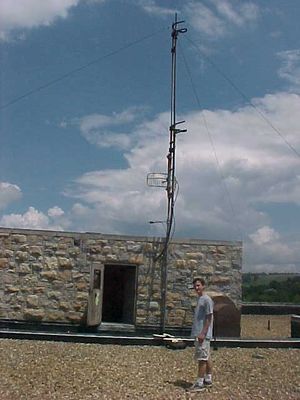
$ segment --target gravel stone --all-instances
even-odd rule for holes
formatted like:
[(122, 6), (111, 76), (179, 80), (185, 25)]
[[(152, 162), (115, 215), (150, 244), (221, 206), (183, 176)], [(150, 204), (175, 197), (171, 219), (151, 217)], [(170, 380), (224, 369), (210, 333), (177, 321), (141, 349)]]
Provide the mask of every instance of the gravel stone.
[[(193, 359), (193, 348), (189, 347), (183, 350), (170, 350), (165, 347), (107, 345), (0, 339), (1, 362), (0, 367), (0, 400), (89, 400), (93, 399), (113, 400), (136, 399), (158, 400), (195, 399), (201, 397), (206, 400), (256, 400), (260, 399), (271, 400), (300, 400), (299, 378), (300, 374), (300, 351), (296, 349), (270, 349), (220, 348), (216, 351), (212, 351), (212, 358), (214, 365), (213, 386), (202, 393), (189, 393), (185, 390), (195, 381), (197, 367)], [(242, 327), (243, 333), (247, 336), (254, 335), (254, 331), (258, 334), (263, 334), (265, 329), (270, 334), (265, 322), (257, 323), (252, 315)], [(283, 334), (288, 319), (284, 317), (279, 331)], [(264, 327), (262, 333), (257, 330), (258, 326)]]

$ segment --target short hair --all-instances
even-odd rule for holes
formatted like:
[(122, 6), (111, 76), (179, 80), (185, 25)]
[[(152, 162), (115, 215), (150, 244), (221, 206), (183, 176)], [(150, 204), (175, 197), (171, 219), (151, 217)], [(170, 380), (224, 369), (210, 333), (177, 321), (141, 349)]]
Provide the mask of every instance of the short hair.
[(193, 282), (193, 287), (197, 281), (200, 281), (203, 286), (205, 286), (205, 284), (206, 284), (204, 279), (201, 277), (196, 277), (194, 278), (192, 284)]

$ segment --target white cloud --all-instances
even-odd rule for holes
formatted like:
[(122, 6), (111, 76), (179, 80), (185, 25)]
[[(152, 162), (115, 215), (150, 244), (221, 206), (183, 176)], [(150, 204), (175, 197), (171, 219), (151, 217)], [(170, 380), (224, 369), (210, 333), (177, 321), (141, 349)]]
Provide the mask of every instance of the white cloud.
[(264, 245), (273, 241), (277, 241), (279, 238), (279, 234), (274, 229), (269, 227), (270, 226), (264, 226), (260, 228), (257, 231), (252, 234), (249, 235), (250, 238), (255, 244), (260, 245)]
[[(42, 26), (46, 26), (51, 24), (58, 18), (66, 18), (68, 15), (71, 8), (77, 6), (80, 0), (48, 0), (44, 1), (40, 0), (1, 0), (0, 5), (0, 40), (6, 40), (10, 38), (12, 32)], [(92, 0), (101, 4), (104, 0)], [(20, 38), (20, 31), (18, 35)]]
[[(136, 123), (144, 114), (145, 109), (141, 107), (132, 107), (120, 113), (115, 112), (109, 116), (101, 114), (91, 114), (73, 122), (73, 124), (79, 125), (82, 136), (90, 143), (96, 145), (101, 148), (116, 147), (124, 150), (129, 149), (134, 138), (130, 133), (132, 123)], [(66, 122), (64, 120), (64, 127), (66, 126)], [(127, 129), (128, 133), (122, 131)], [(119, 132), (121, 128), (122, 132)]]
[(22, 197), (22, 193), (20, 188), (16, 185), (6, 182), (0, 182), (0, 210), (5, 208), (6, 207), (11, 203), (18, 200)]
[(38, 229), (43, 229), (49, 225), (49, 220), (47, 216), (42, 213), (37, 211), (34, 207), (29, 207), (28, 211), (23, 214), (24, 215), (19, 214), (15, 214), (5, 215), (1, 218), (0, 222), (2, 226), (9, 227), (29, 228)]
[(293, 91), (298, 91), (299, 93), (300, 87), (300, 49), (290, 50), (280, 52), (276, 55), (282, 60), (282, 64), (277, 74), (282, 78), (288, 81)]
[(64, 215), (64, 212), (60, 207), (56, 206), (51, 208), (49, 208), (47, 213), (49, 217), (54, 217), (52, 218), (58, 217), (62, 217), (60, 216)]
[(144, 11), (150, 14), (161, 16), (166, 16), (173, 15), (176, 11), (176, 9), (172, 8), (163, 7), (159, 5), (153, 0), (138, 0), (138, 1), (134, 3), (141, 7)]
[[(29, 207), (27, 211), (23, 214), (13, 214), (3, 215), (0, 219), (0, 225), (4, 227), (15, 228), (41, 229), (50, 230), (64, 230), (68, 225), (65, 220), (61, 220), (62, 224), (58, 223), (57, 217), (62, 215), (64, 214), (62, 210), (57, 207), (48, 210), (48, 216), (42, 212), (37, 210), (33, 207)], [(59, 215), (59, 209), (61, 214)]]
[[(24, 214), (19, 214), (13, 213), (0, 215), (0, 226), (9, 227), (40, 229), (62, 230), (66, 229), (70, 225), (69, 221), (61, 207), (55, 206), (48, 210), (46, 214), (30, 206)], [(3, 210), (13, 202), (19, 200), (22, 196), (22, 190), (16, 185), (5, 182), (0, 182), (0, 210)]]
[(204, 35), (207, 39), (217, 39), (222, 37), (236, 27), (244, 27), (248, 24), (256, 21), (259, 15), (259, 9), (257, 5), (251, 2), (234, 2), (231, 0), (210, 0), (206, 6), (203, 2), (191, 1), (187, 2), (184, 8), (184, 13), (187, 17), (187, 21), (191, 24), (193, 28)]
[(186, 14), (189, 22), (195, 30), (199, 31), (206, 36), (210, 38), (217, 38), (223, 36), (227, 29), (225, 24), (223, 20), (210, 9), (210, 8), (203, 4), (194, 2), (190, 2), (186, 7)]
[(249, 2), (238, 3), (227, 0), (211, 0), (220, 16), (224, 18), (234, 24), (240, 26), (247, 22), (255, 20), (258, 18), (259, 12), (258, 6), (256, 4)]
[(245, 258), (248, 265), (246, 270), (271, 272), (285, 271), (286, 272), (300, 272), (299, 253), (299, 248), (300, 242), (297, 238), (293, 240), (288, 236), (282, 236), (270, 226), (263, 226), (253, 233), (249, 235), (250, 241), (247, 243), (247, 247), (245, 253)]
[[(177, 178), (180, 186), (176, 206), (176, 233), (180, 236), (214, 239), (245, 239), (245, 250), (259, 247), (255, 263), (260, 264), (267, 253), (269, 262), (275, 262), (279, 251), (287, 256), (290, 263), (300, 257), (297, 240), (286, 240), (283, 234), (277, 237), (266, 209), (269, 202), (300, 204), (300, 189), (299, 158), (288, 147), (281, 138), (260, 116), (252, 107), (245, 106), (235, 111), (222, 110), (205, 111), (204, 114), (211, 137), (214, 143), (221, 171), (219, 171), (203, 119), (203, 114), (197, 111), (178, 117), (186, 120), (187, 134), (177, 135)], [(77, 202), (71, 213), (72, 222), (82, 229), (110, 233), (149, 234), (150, 229), (159, 229), (163, 235), (162, 227), (149, 227), (148, 220), (165, 220), (166, 204), (166, 191), (160, 188), (150, 188), (146, 186), (146, 176), (148, 172), (166, 172), (166, 155), (168, 147), (168, 132), (169, 114), (159, 114), (155, 119), (136, 124), (132, 129), (133, 140), (124, 155), (128, 163), (128, 168), (118, 170), (92, 171), (81, 176), (66, 191), (66, 195), (74, 198)], [(300, 121), (300, 96), (287, 93), (279, 93), (252, 100), (299, 152), (300, 146), (300, 139), (298, 132)], [(265, 203), (264, 212), (260, 211), (257, 204)], [(253, 263), (248, 258), (247, 265), (253, 267)], [(103, 117), (102, 124), (107, 122)]]

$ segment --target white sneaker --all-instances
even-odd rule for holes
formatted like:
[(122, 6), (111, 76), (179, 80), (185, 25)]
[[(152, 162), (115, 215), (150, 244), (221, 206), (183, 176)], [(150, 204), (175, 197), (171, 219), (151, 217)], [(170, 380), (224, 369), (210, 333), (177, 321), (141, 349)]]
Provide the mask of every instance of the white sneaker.
[(202, 385), (197, 382), (193, 384), (188, 390), (188, 391), (195, 392), (201, 392), (205, 390), (205, 387), (203, 383)]

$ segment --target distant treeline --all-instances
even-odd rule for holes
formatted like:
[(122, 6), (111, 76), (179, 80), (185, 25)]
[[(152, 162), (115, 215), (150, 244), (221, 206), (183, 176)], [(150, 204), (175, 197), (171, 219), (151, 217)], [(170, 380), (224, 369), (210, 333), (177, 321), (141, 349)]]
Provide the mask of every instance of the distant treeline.
[(300, 304), (300, 274), (295, 274), (273, 273), (268, 274), (264, 273), (260, 274), (256, 273), (244, 273), (242, 276), (242, 298), (244, 302), (259, 302), (282, 303)]

